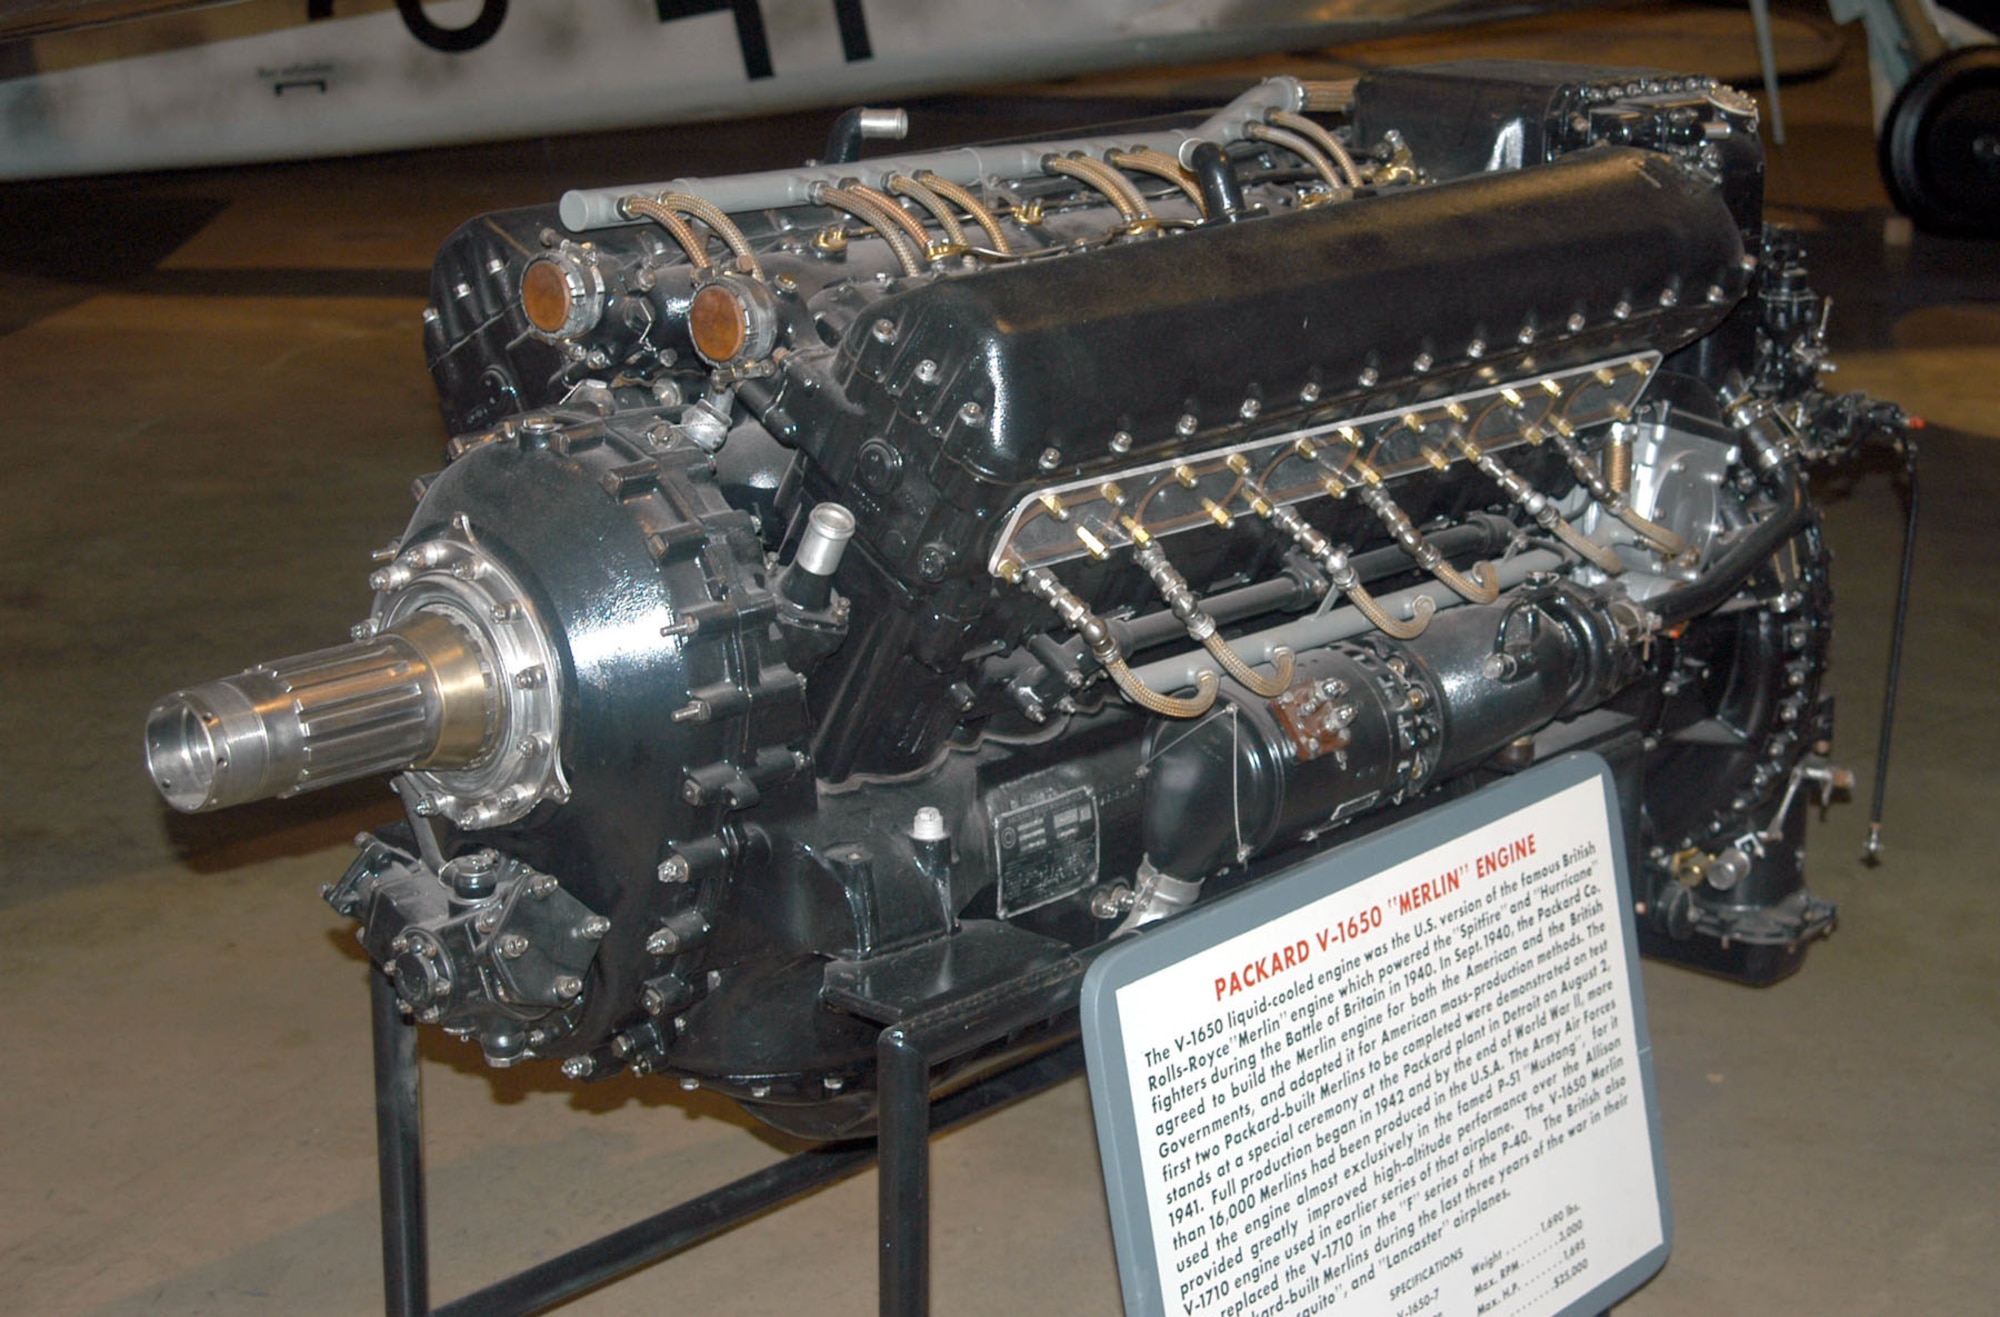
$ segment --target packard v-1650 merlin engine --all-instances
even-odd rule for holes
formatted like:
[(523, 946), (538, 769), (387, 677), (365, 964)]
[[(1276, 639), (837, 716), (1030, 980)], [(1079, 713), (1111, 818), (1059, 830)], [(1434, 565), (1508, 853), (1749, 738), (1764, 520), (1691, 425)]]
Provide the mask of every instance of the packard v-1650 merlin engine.
[(1763, 225), (1754, 105), (1713, 80), (1620, 70), (1477, 62), (1386, 72), (1341, 85), (1270, 79), (1214, 113), (1079, 137), (855, 159), (860, 138), (892, 116), (850, 112), (823, 162), (794, 170), (599, 189), (469, 222), (439, 255), (425, 339), (453, 438), (405, 533), (378, 555), (373, 612), (346, 643), (174, 693), (147, 726), (149, 768), (173, 806), (201, 810), (390, 771), (409, 821), (371, 836), (330, 894), (415, 1018), (477, 1042), (494, 1066), (550, 1057), (576, 1078), (632, 1068), (723, 1091), (785, 1128), (838, 1135), (871, 1120), (876, 1032), (927, 1009), (1047, 997), (958, 1065), (1059, 1036), (1078, 957), (1246, 881), (1570, 748), (1602, 754), (1619, 780), (1645, 949), (1749, 982), (1784, 976), (1834, 917), (1801, 883), (1804, 804), (1831, 789), (1827, 564), (1803, 471), (1902, 421), (1895, 408), (1820, 391), (1824, 314), (1789, 235)]

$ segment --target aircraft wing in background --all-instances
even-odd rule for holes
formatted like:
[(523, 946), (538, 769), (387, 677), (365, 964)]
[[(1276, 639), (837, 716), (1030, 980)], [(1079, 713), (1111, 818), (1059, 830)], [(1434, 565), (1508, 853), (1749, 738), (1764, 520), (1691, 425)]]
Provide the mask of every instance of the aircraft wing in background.
[(1415, 27), (1521, 13), (1545, 6), (1466, 0), (910, 0), (487, 0), (254, 0), (204, 5), (166, 0), (0, 0), (0, 33), (18, 37), (0, 46), (0, 177), (55, 176), (327, 155), (743, 115), (1138, 65), (1315, 47)]

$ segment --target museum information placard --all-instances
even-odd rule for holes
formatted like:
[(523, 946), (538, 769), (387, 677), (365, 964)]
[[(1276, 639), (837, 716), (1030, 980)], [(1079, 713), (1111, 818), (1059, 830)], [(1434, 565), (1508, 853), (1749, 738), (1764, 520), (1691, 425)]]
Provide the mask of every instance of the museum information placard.
[(1671, 1236), (1615, 800), (1601, 759), (1576, 755), (1318, 859), (1113, 950), (1093, 968), (1084, 995), (1086, 1046), (1128, 1311), (1193, 1317), (1462, 1314), (1527, 1317), (1602, 1310), (1663, 1264)]

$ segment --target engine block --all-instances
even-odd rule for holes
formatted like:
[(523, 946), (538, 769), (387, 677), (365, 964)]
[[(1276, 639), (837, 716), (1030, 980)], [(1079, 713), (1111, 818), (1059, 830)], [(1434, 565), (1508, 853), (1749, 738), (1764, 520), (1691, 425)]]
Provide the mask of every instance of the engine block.
[(1711, 80), (1641, 71), (1481, 61), (1372, 74), (1351, 85), (1271, 79), (1213, 113), (1069, 139), (855, 159), (851, 134), (800, 170), (597, 189), (467, 223), (439, 253), (424, 339), (452, 437), (405, 533), (380, 553), (374, 610), (344, 644), (173, 693), (148, 721), (148, 766), (173, 806), (199, 810), (391, 771), (409, 818), (371, 838), (331, 895), (415, 1017), (477, 1041), (494, 1066), (548, 1057), (579, 1079), (631, 1068), (722, 1090), (784, 1128), (825, 1136), (871, 1120), (875, 1031), (921, 1011), (1009, 999), (960, 1068), (1061, 1033), (1079, 960), (1213, 895), (1558, 752), (1589, 748), (1612, 762), (1622, 792), (1642, 939), (1649, 952), (1757, 983), (1789, 974), (1834, 914), (1802, 886), (1804, 801), (1834, 784), (1825, 670), (1832, 597), (1804, 470), (1901, 421), (1893, 407), (1819, 390), (1824, 321), (1791, 235), (1764, 224), (1754, 105)]

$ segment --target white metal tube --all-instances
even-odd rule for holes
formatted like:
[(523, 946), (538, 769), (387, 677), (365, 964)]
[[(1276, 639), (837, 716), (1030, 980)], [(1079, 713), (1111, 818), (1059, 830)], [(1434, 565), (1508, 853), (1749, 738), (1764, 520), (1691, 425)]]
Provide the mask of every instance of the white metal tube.
[(1298, 80), (1278, 76), (1257, 85), (1196, 127), (1117, 138), (1088, 138), (1025, 144), (1002, 144), (879, 157), (847, 164), (762, 172), (711, 179), (690, 178), (568, 191), (558, 204), (561, 223), (573, 233), (634, 223), (619, 207), (625, 197), (676, 192), (700, 196), (723, 211), (733, 213), (813, 204), (814, 189), (856, 180), (886, 190), (891, 174), (918, 176), (925, 170), (951, 182), (973, 186), (988, 177), (1024, 178), (1041, 174), (1044, 158), (1077, 150), (1099, 159), (1108, 151), (1151, 148), (1178, 157), (1184, 146), (1197, 140), (1232, 141), (1243, 139), (1246, 124), (1262, 121), (1267, 111), (1302, 109), (1305, 94)]

